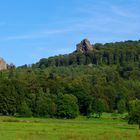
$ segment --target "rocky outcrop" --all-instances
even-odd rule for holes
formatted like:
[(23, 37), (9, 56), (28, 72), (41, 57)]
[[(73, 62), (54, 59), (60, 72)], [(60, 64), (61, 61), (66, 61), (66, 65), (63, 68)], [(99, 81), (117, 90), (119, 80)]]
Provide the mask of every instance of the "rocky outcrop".
[(76, 45), (76, 52), (80, 52), (85, 53), (89, 51), (92, 51), (93, 50), (93, 46), (91, 45), (89, 40), (87, 39), (82, 40), (79, 44)]
[(3, 70), (7, 69), (7, 65), (3, 58), (0, 57), (0, 71)]

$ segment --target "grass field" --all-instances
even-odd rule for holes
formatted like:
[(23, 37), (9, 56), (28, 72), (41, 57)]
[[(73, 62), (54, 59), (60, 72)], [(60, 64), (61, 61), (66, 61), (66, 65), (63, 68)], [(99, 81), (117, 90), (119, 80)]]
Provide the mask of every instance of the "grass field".
[(138, 126), (136, 125), (128, 125), (127, 122), (119, 119), (112, 119), (110, 115), (105, 115), (100, 119), (89, 119), (82, 117), (72, 120), (52, 119), (29, 118), (22, 118), (4, 117), (0, 117), (0, 140), (140, 140), (140, 130), (138, 130)]

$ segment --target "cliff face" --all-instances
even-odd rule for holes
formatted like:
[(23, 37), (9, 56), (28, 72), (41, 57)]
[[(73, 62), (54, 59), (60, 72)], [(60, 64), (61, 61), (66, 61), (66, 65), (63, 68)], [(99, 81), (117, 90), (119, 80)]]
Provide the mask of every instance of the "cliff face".
[(77, 52), (87, 53), (85, 52), (92, 51), (93, 50), (93, 46), (91, 45), (89, 40), (87, 39), (82, 40), (79, 44), (76, 45), (77, 48), (76, 49)]
[(4, 70), (7, 69), (7, 65), (3, 58), (0, 58), (0, 70)]

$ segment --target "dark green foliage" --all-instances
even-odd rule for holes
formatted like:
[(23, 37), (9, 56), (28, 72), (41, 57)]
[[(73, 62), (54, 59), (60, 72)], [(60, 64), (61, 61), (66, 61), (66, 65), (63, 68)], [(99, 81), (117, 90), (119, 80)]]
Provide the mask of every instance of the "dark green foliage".
[(4, 115), (14, 115), (16, 113), (17, 109), (20, 104), (20, 102), (24, 99), (22, 98), (24, 95), (24, 91), (26, 91), (22, 88), (20, 88), (22, 83), (20, 83), (20, 82), (16, 80), (2, 79), (0, 81), (0, 113), (2, 113)]
[(31, 117), (32, 115), (31, 109), (29, 107), (26, 102), (27, 101), (22, 101), (21, 105), (19, 107), (18, 114), (16, 114), (16, 116), (25, 117)]
[(124, 100), (122, 99), (119, 101), (118, 101), (117, 105), (118, 113), (122, 114), (123, 113), (126, 111), (126, 104)]
[(138, 99), (131, 101), (129, 104), (129, 122), (127, 123), (132, 124), (134, 123), (139, 125), (139, 130), (140, 128), (140, 100), (136, 100)]
[(80, 113), (84, 115), (88, 115), (91, 111), (92, 96), (89, 95), (90, 91), (90, 89), (87, 84), (86, 82), (82, 81), (79, 79), (75, 79), (72, 83), (67, 89), (67, 92), (69, 92), (73, 94), (73, 95), (77, 97), (78, 101), (79, 109)]
[(68, 94), (60, 94), (59, 96), (58, 94), (57, 105), (57, 116), (61, 118), (67, 118), (69, 119), (74, 118), (78, 116), (78, 110), (77, 99), (74, 95)]
[(36, 101), (35, 116), (48, 117), (53, 117), (56, 113), (56, 105), (52, 98), (49, 96), (51, 95), (45, 94), (41, 89), (37, 95), (36, 100)]
[(92, 103), (92, 107), (93, 111), (92, 109), (93, 112), (91, 112), (97, 116), (94, 117), (100, 118), (103, 112), (107, 110), (107, 106), (106, 101), (103, 101), (105, 100), (98, 98), (100, 99), (94, 99)]
[(0, 115), (10, 115), (31, 116), (44, 117), (52, 117), (75, 118), (79, 113), (83, 115), (89, 115), (93, 113), (95, 116), (100, 117), (104, 111), (109, 112), (115, 112), (117, 109), (119, 113), (127, 112), (129, 101), (135, 99), (140, 99), (140, 41), (127, 41), (125, 42), (121, 42), (102, 44), (95, 44), (93, 51), (89, 51), (84, 53), (75, 52), (67, 55), (63, 55), (47, 58), (49, 59), (41, 59), (38, 63), (31, 66), (26, 65), (21, 67), (8, 70), (0, 72)]

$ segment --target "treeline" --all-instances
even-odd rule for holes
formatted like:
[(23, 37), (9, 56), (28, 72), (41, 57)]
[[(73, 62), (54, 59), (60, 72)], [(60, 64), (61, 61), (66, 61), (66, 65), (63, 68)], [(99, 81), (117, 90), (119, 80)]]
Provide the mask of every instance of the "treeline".
[(125, 41), (127, 42), (122, 42), (108, 43), (104, 44), (98, 43), (93, 45), (94, 50), (92, 51), (88, 51), (84, 53), (76, 52), (66, 55), (61, 55), (53, 57), (51, 57), (47, 59), (46, 58), (42, 59), (37, 63), (32, 65), (35, 68), (44, 68), (52, 66), (60, 66), (79, 65), (86, 65), (90, 64), (101, 65), (107, 65), (118, 64), (123, 65), (126, 63), (130, 62), (134, 63), (136, 62), (140, 62), (140, 41)]
[(103, 112), (114, 112), (123, 113), (129, 110), (129, 101), (137, 99), (140, 99), (140, 41), (127, 41), (125, 42), (120, 42), (104, 44), (94, 44), (94, 50), (83, 53), (74, 52), (68, 55), (63, 55), (47, 58), (49, 59), (42, 59), (37, 63), (31, 66), (26, 65), (18, 68), (12, 67), (9, 70), (0, 72), (0, 114), (3, 115), (26, 116), (45, 117), (75, 118), (80, 114), (88, 116), (93, 115), (96, 117), (100, 117)]
[(100, 117), (103, 112), (114, 112), (122, 113), (128, 110), (128, 104), (130, 100), (136, 99), (140, 99), (140, 68), (138, 64), (129, 63), (122, 66), (118, 65), (114, 65), (110, 66), (106, 65), (102, 66), (91, 65), (85, 66), (83, 65), (79, 66), (57, 67), (50, 67), (45, 69), (35, 68), (18, 68), (0, 72), (0, 114), (3, 115), (25, 116), (46, 117), (71, 118), (75, 118), (80, 114), (88, 116), (92, 114), (96, 117)]

